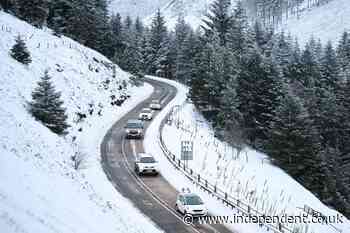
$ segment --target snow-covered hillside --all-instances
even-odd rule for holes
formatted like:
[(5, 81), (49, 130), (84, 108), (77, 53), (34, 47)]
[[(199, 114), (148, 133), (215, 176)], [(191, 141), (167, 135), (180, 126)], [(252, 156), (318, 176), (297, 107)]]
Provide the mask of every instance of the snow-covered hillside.
[(122, 17), (131, 16), (132, 18), (136, 18), (138, 16), (142, 19), (154, 13), (156, 10), (169, 2), (169, 0), (111, 0), (110, 7), (110, 11), (114, 13), (120, 13)]
[(282, 24), (280, 29), (291, 33), (293, 37), (297, 37), (300, 43), (301, 44), (305, 44), (310, 37), (313, 36), (316, 38), (320, 38), (324, 45), (329, 39), (333, 42), (338, 42), (341, 35), (344, 31), (350, 29), (350, 4), (349, 0), (333, 0), (328, 3), (319, 7), (316, 7), (302, 11), (299, 20), (296, 16), (289, 19)]
[[(297, 216), (303, 213), (303, 208), (306, 205), (318, 211), (327, 216), (337, 216), (337, 212), (321, 203), (316, 197), (282, 170), (272, 165), (269, 161), (268, 156), (258, 152), (249, 148), (244, 148), (240, 151), (218, 140), (213, 136), (213, 132), (204, 119), (196, 110), (192, 104), (186, 104), (172, 115), (173, 123), (171, 126), (166, 124), (163, 130), (164, 140), (167, 147), (171, 152), (180, 158), (181, 152), (181, 141), (185, 141), (189, 140), (194, 142), (194, 161), (189, 161), (188, 166), (210, 183), (215, 185), (229, 194), (245, 203), (247, 203), (253, 208), (267, 215), (272, 216), (286, 214), (290, 216)], [(305, 233), (325, 233), (338, 232), (334, 229), (342, 230), (343, 233), (350, 233), (350, 221), (343, 217), (344, 223), (337, 223), (332, 226), (321, 224), (298, 225), (290, 224), (290, 228), (297, 227), (301, 227)], [(234, 225), (232, 229), (248, 231), (253, 226), (241, 226)]]
[[(333, 0), (319, 7), (314, 7), (307, 10), (307, 0), (301, 7), (301, 12), (298, 20), (297, 16), (289, 16), (288, 20), (284, 20), (279, 29), (291, 33), (293, 37), (297, 37), (302, 45), (313, 35), (314, 37), (319, 38), (325, 44), (328, 40), (337, 41), (343, 31), (350, 29), (350, 5), (348, 0)], [(210, 4), (215, 0), (160, 0), (156, 1), (146, 0), (112, 0), (110, 7), (112, 12), (119, 12), (124, 16), (129, 15), (133, 17), (139, 16), (149, 25), (154, 14), (158, 8), (161, 10), (167, 22), (167, 26), (173, 30), (177, 19), (179, 15), (184, 16), (186, 21), (195, 28), (199, 26), (203, 17), (208, 12)], [(231, 0), (234, 6), (236, 0)]]
[[(84, 47), (66, 37), (58, 38), (52, 35), (48, 30), (39, 30), (16, 18), (0, 11), (0, 188), (0, 232), (5, 233), (25, 232), (46, 233), (54, 232), (65, 233), (79, 232), (83, 233), (118, 232), (138, 233), (145, 232), (160, 232), (149, 220), (133, 207), (131, 203), (117, 192), (105, 176), (100, 164), (100, 151), (99, 146), (106, 131), (115, 121), (139, 102), (151, 94), (152, 86), (134, 87), (129, 83), (129, 75), (116, 67), (116, 74), (114, 78), (112, 66), (106, 58), (94, 51)], [(62, 99), (67, 110), (71, 127), (69, 135), (64, 138), (54, 134), (28, 114), (26, 107), (31, 98), (31, 92), (47, 68), (57, 90), (62, 92)], [(24, 66), (9, 56), (9, 50), (14, 43), (14, 37), (19, 34), (23, 36), (31, 53), (33, 62), (28, 66)], [(76, 152), (84, 154), (85, 158), (80, 170), (74, 170), (71, 158)], [(121, 100), (123, 96), (131, 96), (120, 107), (111, 104), (113, 98)], [(77, 113), (85, 114), (86, 118), (78, 122)]]
[[(182, 0), (173, 0), (162, 6), (160, 8), (165, 18), (168, 28), (172, 29), (175, 28), (176, 23), (179, 16), (183, 16), (186, 22), (190, 24), (194, 29), (201, 25), (203, 16), (207, 14), (209, 7), (213, 0), (194, 0), (190, 1)], [(150, 15), (144, 19), (145, 23), (149, 25), (153, 16), (154, 15)]]
[[(202, 21), (203, 16), (208, 12), (210, 4), (215, 0), (112, 0), (110, 7), (111, 12), (119, 12), (123, 16), (129, 15), (133, 17), (140, 16), (141, 19), (143, 19), (146, 25), (150, 25), (152, 18), (157, 10), (159, 8), (164, 16), (167, 24), (168, 28), (173, 29), (179, 16), (183, 16), (188, 23), (194, 28), (200, 26)], [(231, 0), (233, 4), (237, 0)]]

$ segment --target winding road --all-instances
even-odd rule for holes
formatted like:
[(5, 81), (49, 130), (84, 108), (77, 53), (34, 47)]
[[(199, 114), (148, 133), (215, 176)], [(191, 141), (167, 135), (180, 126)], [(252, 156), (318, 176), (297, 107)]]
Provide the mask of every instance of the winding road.
[[(132, 201), (136, 207), (153, 221), (162, 230), (168, 233), (211, 233), (218, 232), (223, 233), (232, 232), (222, 225), (217, 224), (213, 225), (203, 225), (195, 224), (187, 225), (183, 223), (181, 215), (173, 209), (178, 192), (165, 178), (160, 175), (155, 177), (151, 176), (144, 176), (140, 177), (135, 174), (133, 170), (135, 154), (139, 152), (144, 152), (143, 144), (142, 140), (125, 140), (124, 127), (128, 119), (137, 117), (142, 108), (148, 106), (151, 99), (159, 99), (164, 107), (176, 96), (177, 91), (175, 87), (163, 82), (147, 79), (147, 82), (154, 87), (154, 91), (150, 97), (139, 104), (111, 127), (104, 138), (101, 147), (102, 166), (107, 176), (116, 189), (124, 196)], [(145, 130), (147, 130), (149, 123), (145, 123)]]

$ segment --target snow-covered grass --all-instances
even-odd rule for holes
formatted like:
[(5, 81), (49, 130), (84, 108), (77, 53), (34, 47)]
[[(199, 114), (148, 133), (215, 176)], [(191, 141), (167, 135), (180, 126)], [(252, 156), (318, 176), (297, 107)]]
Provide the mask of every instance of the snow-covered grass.
[[(119, 194), (105, 176), (100, 164), (100, 143), (108, 128), (120, 117), (152, 93), (152, 86), (135, 87), (130, 84), (128, 74), (116, 67), (115, 78), (110, 62), (100, 54), (64, 37), (60, 38), (51, 35), (50, 30), (39, 30), (16, 18), (0, 11), (0, 182), (0, 231), (5, 233), (22, 232), (48, 233), (53, 232), (66, 233), (79, 232), (124, 232), (135, 233), (160, 231), (149, 219), (144, 216), (126, 199)], [(61, 91), (71, 127), (67, 137), (58, 137), (33, 118), (26, 109), (27, 102), (31, 100), (31, 92), (47, 68), (57, 90)], [(14, 43), (14, 37), (19, 34), (23, 35), (31, 53), (33, 62), (28, 66), (22, 65), (9, 56), (9, 50)], [(77, 151), (85, 156), (80, 170), (74, 170), (71, 158)], [(121, 106), (111, 105), (112, 100), (125, 98), (122, 96), (130, 96)], [(86, 118), (78, 122), (77, 113), (85, 114)]]
[[(240, 199), (253, 207), (270, 215), (279, 215), (283, 213), (290, 215), (299, 215), (303, 206), (307, 205), (329, 216), (336, 216), (337, 212), (324, 205), (311, 193), (280, 169), (270, 164), (267, 156), (251, 149), (245, 148), (239, 153), (234, 149), (214, 138), (212, 131), (200, 114), (197, 113), (193, 105), (186, 103), (174, 117), (180, 124), (178, 129), (174, 123), (171, 127), (166, 124), (163, 130), (164, 140), (168, 149), (180, 158), (180, 141), (185, 140), (194, 140), (194, 160), (189, 162), (189, 166), (203, 178), (235, 197)], [(154, 154), (160, 162), (162, 175), (180, 191), (183, 187), (189, 187), (193, 191), (200, 193), (208, 205), (211, 212), (216, 215), (232, 215), (236, 213), (197, 188), (183, 176), (181, 172), (176, 170), (165, 157), (157, 142), (153, 139), (158, 137), (158, 126), (172, 106), (179, 105), (185, 102), (187, 88), (179, 84), (170, 82), (179, 89), (179, 94), (159, 116), (152, 122), (147, 132), (144, 144), (146, 151)], [(234, 224), (229, 226), (233, 230), (240, 232), (266, 232), (254, 224)], [(319, 224), (312, 224), (308, 226), (302, 225), (294, 226), (303, 228), (307, 232), (335, 232), (332, 227)], [(333, 224), (338, 228), (350, 233), (350, 222), (344, 218), (345, 224)]]
[(327, 43), (327, 41), (338, 42), (341, 35), (344, 31), (350, 29), (350, 5), (348, 0), (333, 0), (319, 7), (315, 7), (302, 11), (298, 20), (296, 15), (289, 18), (288, 20), (284, 21), (280, 28), (281, 29), (287, 32), (290, 32), (293, 37), (297, 37), (300, 43), (300, 44), (304, 45), (313, 35), (316, 38), (320, 38), (323, 44)]

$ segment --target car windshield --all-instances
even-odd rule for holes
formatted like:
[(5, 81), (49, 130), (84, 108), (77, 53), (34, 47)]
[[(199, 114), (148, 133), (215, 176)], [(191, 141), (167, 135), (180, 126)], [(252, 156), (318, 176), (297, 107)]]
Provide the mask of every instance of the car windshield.
[(142, 124), (140, 123), (135, 123), (137, 122), (133, 123), (128, 123), (126, 127), (129, 128), (134, 129), (138, 129), (142, 128)]
[(142, 112), (145, 113), (151, 113), (151, 109), (143, 109)]
[(141, 163), (155, 163), (156, 162), (154, 158), (152, 157), (142, 157), (140, 160)]
[(185, 200), (186, 205), (202, 205), (203, 203), (203, 202), (199, 196), (187, 196), (186, 195)]
[(152, 103), (155, 104), (159, 104), (159, 101), (157, 100), (153, 100)]

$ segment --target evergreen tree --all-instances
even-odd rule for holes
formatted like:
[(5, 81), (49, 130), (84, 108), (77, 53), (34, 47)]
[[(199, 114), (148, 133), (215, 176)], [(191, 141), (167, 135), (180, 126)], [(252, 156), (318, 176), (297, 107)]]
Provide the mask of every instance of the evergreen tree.
[(253, 41), (255, 36), (251, 35), (255, 32), (254, 31), (250, 31), (251, 34), (249, 36), (249, 29), (246, 14), (241, 2), (239, 0), (233, 12), (233, 15), (231, 19), (231, 23), (229, 26), (228, 32), (226, 34), (228, 44), (228, 48), (235, 54), (237, 60), (241, 63), (243, 59), (249, 52), (251, 48), (255, 49), (255, 45), (254, 47), (255, 42)]
[(14, 45), (11, 49), (10, 51), (10, 55), (19, 62), (24, 64), (27, 65), (32, 62), (30, 54), (23, 39), (22, 40), (21, 36), (17, 36), (15, 40), (15, 44)]
[(285, 73), (287, 68), (291, 61), (292, 51), (291, 45), (289, 43), (283, 32), (280, 34), (276, 35), (276, 41), (274, 44), (272, 51), (272, 57), (274, 64), (276, 64), (278, 69), (281, 76)]
[(175, 28), (175, 43), (176, 49), (176, 63), (175, 78), (179, 81), (183, 83), (186, 83), (190, 78), (190, 65), (189, 61), (191, 60), (190, 50), (192, 45), (191, 45), (189, 40), (188, 40), (190, 36), (191, 30), (190, 26), (187, 24), (183, 18), (179, 17)]
[(277, 111), (276, 117), (273, 122), (269, 135), (269, 142), (267, 147), (267, 151), (275, 164), (284, 169), (295, 179), (313, 191), (320, 191), (324, 185), (324, 180), (321, 168), (323, 161), (320, 156), (321, 148), (319, 141), (318, 131), (313, 127), (313, 123), (310, 119), (307, 111), (303, 106), (302, 101), (297, 97), (292, 94), (287, 94)]
[(326, 46), (323, 55), (321, 59), (321, 86), (324, 88), (335, 90), (337, 87), (338, 80), (339, 76), (339, 68), (336, 56), (336, 52), (333, 48), (332, 43), (329, 41)]
[(242, 70), (239, 74), (238, 79), (238, 87), (237, 92), (239, 104), (239, 111), (243, 114), (244, 122), (244, 127), (246, 130), (247, 137), (250, 143), (254, 143), (254, 146), (261, 148), (263, 141), (267, 139), (267, 135), (270, 125), (271, 125), (276, 114), (276, 108), (280, 105), (280, 100), (283, 95), (282, 88), (282, 84), (277, 72), (271, 61), (266, 59), (263, 59), (260, 54), (256, 53), (242, 66)]
[(190, 91), (189, 91), (191, 99), (200, 110), (208, 110), (209, 100), (208, 98), (209, 94), (208, 82), (210, 74), (210, 66), (212, 58), (211, 51), (205, 38), (201, 37), (197, 37), (199, 38), (194, 38), (195, 45), (194, 50), (195, 52), (192, 61), (192, 68), (190, 84)]
[(216, 0), (211, 4), (210, 9), (210, 13), (206, 15), (206, 19), (203, 20), (204, 24), (203, 28), (209, 38), (212, 34), (216, 33), (218, 36), (220, 41), (220, 45), (222, 46), (226, 45), (227, 39), (227, 34), (232, 23), (231, 18), (230, 12), (231, 2), (230, 0)]
[(67, 134), (67, 128), (70, 126), (66, 123), (67, 117), (65, 112), (65, 108), (62, 107), (63, 103), (60, 99), (60, 93), (55, 91), (53, 84), (51, 82), (51, 78), (46, 70), (44, 75), (38, 83), (38, 87), (32, 92), (32, 102), (29, 103), (29, 110), (33, 117), (44, 124), (48, 128), (55, 133), (59, 135), (63, 135)]
[(72, 2), (64, 0), (56, 0), (50, 3), (50, 9), (48, 17), (48, 26), (54, 30), (55, 34), (59, 36), (63, 34), (67, 33), (67, 29), (69, 21), (72, 11), (72, 6), (73, 8)]
[(159, 9), (156, 14), (152, 21), (150, 32), (151, 60), (152, 62), (149, 71), (152, 74), (156, 74), (164, 77), (167, 72), (167, 61), (169, 41), (167, 29), (165, 25), (165, 21)]
[(13, 0), (0, 0), (0, 9), (2, 9), (6, 12), (12, 12), (10, 11), (14, 12), (16, 10), (15, 8), (16, 4), (15, 6), (15, 1)]
[(49, 1), (47, 0), (27, 0), (23, 1), (16, 1), (16, 5), (18, 10), (18, 14), (20, 18), (24, 20), (37, 27), (41, 28), (45, 23), (47, 19), (49, 11)]
[(112, 33), (113, 43), (114, 61), (118, 64), (121, 59), (120, 57), (123, 52), (123, 51), (125, 48), (124, 40), (122, 19), (119, 13), (115, 15), (112, 15), (110, 22)]
[[(100, 52), (106, 51), (104, 45), (106, 38), (109, 39), (110, 27), (108, 27), (109, 18), (108, 17), (107, 5), (106, 0), (73, 0), (71, 12), (69, 13), (70, 17), (67, 25), (67, 34), (84, 45), (97, 50)], [(107, 46), (109, 49), (109, 42)]]

